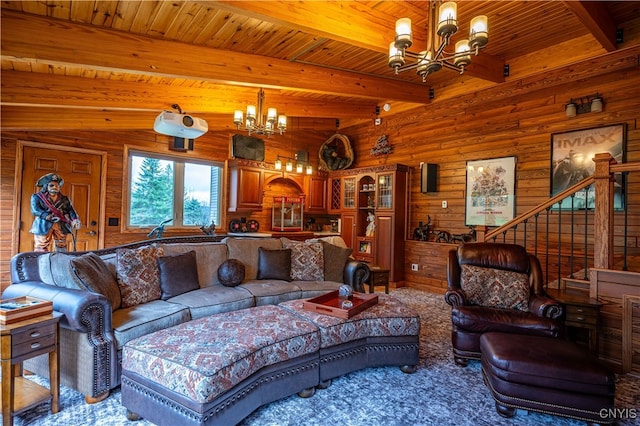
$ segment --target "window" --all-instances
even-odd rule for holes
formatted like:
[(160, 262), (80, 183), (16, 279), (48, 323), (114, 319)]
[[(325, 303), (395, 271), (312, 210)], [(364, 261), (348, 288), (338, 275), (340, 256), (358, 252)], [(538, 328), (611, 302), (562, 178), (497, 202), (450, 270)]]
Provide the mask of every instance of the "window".
[(128, 225), (132, 227), (145, 227), (156, 226), (165, 221), (167, 227), (198, 227), (213, 223), (220, 224), (222, 185), (222, 166), (211, 162), (187, 160), (183, 158), (135, 152), (129, 153), (129, 198)]

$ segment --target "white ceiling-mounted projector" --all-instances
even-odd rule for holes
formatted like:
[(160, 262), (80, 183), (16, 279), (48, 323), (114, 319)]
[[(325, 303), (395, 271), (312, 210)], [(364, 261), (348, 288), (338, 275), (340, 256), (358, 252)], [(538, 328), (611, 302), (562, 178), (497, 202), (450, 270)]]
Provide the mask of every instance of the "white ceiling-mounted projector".
[(203, 119), (191, 116), (191, 115), (168, 111), (162, 111), (156, 118), (154, 124), (154, 131), (161, 134), (188, 139), (194, 139), (199, 137), (208, 131), (208, 123)]

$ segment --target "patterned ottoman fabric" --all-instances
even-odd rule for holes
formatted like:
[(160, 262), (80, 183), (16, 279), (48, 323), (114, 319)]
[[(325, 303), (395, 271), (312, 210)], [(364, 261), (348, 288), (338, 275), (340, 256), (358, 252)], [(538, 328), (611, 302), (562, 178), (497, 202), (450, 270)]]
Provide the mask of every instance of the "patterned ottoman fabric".
[(185, 323), (132, 340), (123, 349), (122, 369), (135, 373), (199, 403), (209, 402), (230, 389), (262, 368), (318, 351), (320, 347), (320, 338), (317, 327), (295, 314), (277, 306), (261, 306), (247, 309), (214, 315)]
[(305, 310), (303, 306), (303, 300), (294, 300), (280, 303), (279, 306), (291, 311), (312, 322), (320, 328), (321, 342), (321, 348), (326, 348), (361, 339), (373, 337), (418, 336), (420, 329), (420, 321), (419, 314), (392, 296), (380, 294), (378, 303), (348, 319), (344, 319), (328, 315)]

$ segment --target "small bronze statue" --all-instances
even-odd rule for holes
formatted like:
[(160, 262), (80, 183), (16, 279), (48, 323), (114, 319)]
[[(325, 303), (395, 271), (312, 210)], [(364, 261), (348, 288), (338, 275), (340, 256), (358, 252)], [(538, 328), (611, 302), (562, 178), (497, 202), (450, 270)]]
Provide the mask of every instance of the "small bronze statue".
[(476, 240), (476, 233), (475, 226), (469, 226), (470, 230), (469, 233), (465, 234), (456, 234), (452, 235), (451, 240), (452, 244), (453, 243), (459, 242), (463, 244), (468, 242), (472, 242)]
[(156, 239), (161, 239), (164, 232), (164, 228), (166, 223), (167, 223), (173, 220), (172, 219), (168, 219), (162, 222), (157, 226), (152, 229), (147, 236), (151, 238), (155, 235)]
[(431, 233), (431, 218), (428, 214), (428, 219), (427, 223), (423, 225), (423, 222), (419, 222), (419, 226), (413, 230), (413, 237), (415, 240), (428, 241)]
[(206, 235), (215, 235), (215, 224), (213, 220), (209, 226), (202, 225), (200, 228)]

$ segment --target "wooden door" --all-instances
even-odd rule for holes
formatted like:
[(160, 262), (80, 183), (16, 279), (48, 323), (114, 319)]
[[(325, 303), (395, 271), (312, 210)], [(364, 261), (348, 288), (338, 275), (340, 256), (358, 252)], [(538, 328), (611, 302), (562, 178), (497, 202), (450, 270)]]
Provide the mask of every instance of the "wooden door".
[[(23, 157), (21, 197), (19, 216), (20, 225), (19, 238), (19, 252), (33, 251), (33, 235), (29, 232), (33, 221), (30, 205), (31, 196), (40, 189), (35, 185), (39, 178), (44, 175), (53, 172), (59, 174), (64, 180), (61, 193), (69, 197), (83, 226), (77, 231), (75, 248), (77, 251), (92, 250), (99, 248), (99, 230), (102, 229), (100, 221), (101, 166), (102, 162), (101, 155), (82, 152), (65, 151), (29, 146), (24, 146)], [(68, 237), (68, 251), (74, 250), (73, 237)]]

